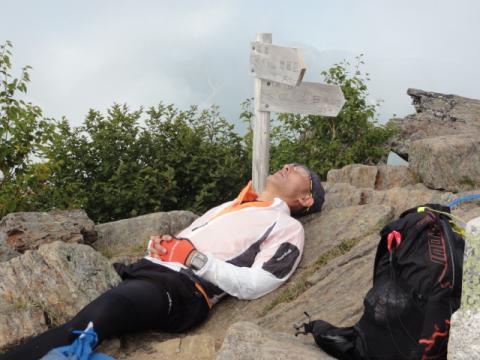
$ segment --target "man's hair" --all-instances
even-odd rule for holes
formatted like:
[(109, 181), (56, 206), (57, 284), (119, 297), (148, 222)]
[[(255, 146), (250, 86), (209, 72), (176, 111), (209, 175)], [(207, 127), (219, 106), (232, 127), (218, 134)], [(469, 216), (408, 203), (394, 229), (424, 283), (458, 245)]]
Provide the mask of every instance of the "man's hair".
[(325, 191), (321, 183), (321, 180), (318, 174), (304, 165), (300, 164), (294, 164), (300, 166), (305, 169), (308, 173), (310, 178), (311, 190), (311, 194), (313, 198), (314, 202), (310, 207), (299, 210), (291, 215), (295, 217), (299, 217), (312, 214), (321, 211), (324, 201), (325, 195)]

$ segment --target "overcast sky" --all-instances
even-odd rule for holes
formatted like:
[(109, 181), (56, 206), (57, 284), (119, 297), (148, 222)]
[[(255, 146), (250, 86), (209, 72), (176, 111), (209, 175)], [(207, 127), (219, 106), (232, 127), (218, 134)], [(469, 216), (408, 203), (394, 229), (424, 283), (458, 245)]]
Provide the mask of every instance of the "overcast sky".
[(248, 75), (249, 45), (258, 32), (272, 32), (274, 44), (300, 47), (304, 48), (307, 67), (305, 81), (321, 81), (320, 72), (343, 59), (351, 60), (360, 53), (365, 54), (366, 69), (371, 75), (370, 90), (372, 102), (382, 98), (381, 119), (389, 119), (394, 113), (401, 116), (414, 112), (405, 90), (410, 87), (471, 97), (480, 98), (479, 80), (480, 32), (480, 0), (388, 0), (274, 1), (224, 0), (220, 1), (108, 0), (88, 1), (42, 0), (0, 0), (0, 43), (10, 39), (14, 44), (14, 63), (18, 73), (19, 67), (28, 64), (33, 67), (28, 99), (43, 108), (46, 116), (59, 118), (64, 115), (75, 125), (81, 124), (89, 108), (104, 110), (114, 103), (126, 103), (133, 109), (154, 105), (161, 101), (186, 108), (193, 103), (204, 107), (215, 103), (230, 121), (238, 124), (241, 102), (253, 95), (253, 79)]

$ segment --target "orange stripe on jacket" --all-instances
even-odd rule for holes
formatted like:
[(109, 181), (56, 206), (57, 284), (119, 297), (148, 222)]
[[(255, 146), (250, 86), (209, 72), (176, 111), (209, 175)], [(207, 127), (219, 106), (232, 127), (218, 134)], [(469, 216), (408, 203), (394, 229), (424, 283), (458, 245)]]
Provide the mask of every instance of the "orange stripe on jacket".
[(233, 200), (232, 204), (221, 211), (212, 218), (213, 219), (225, 214), (228, 213), (245, 208), (252, 207), (267, 207), (272, 205), (273, 201), (254, 201), (258, 198), (258, 194), (253, 190), (252, 183), (251, 179), (245, 187), (244, 187), (235, 200)]

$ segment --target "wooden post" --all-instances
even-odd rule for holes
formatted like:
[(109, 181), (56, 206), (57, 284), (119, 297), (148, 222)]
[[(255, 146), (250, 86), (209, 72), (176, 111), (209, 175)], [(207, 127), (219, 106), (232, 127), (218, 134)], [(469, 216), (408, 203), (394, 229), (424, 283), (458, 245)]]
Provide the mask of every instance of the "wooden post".
[[(254, 190), (258, 193), (260, 193), (265, 189), (266, 179), (269, 173), (269, 162), (270, 140), (270, 111), (259, 111), (259, 102), (262, 84), (262, 79), (255, 78), (254, 93), (254, 111), (253, 138), (252, 171), (252, 177)], [(272, 33), (258, 33), (255, 41), (271, 44), (272, 42)]]
[(265, 189), (266, 179), (269, 173), (270, 129), (270, 112), (285, 112), (299, 114), (311, 114), (336, 117), (345, 103), (345, 99), (341, 89), (338, 85), (331, 85), (307, 82), (302, 81), (306, 70), (304, 62), (303, 51), (299, 49), (272, 45), (272, 33), (258, 33), (255, 42), (251, 42), (250, 62), (251, 68), (249, 73), (255, 77), (254, 102), (253, 143), (252, 166), (252, 177), (254, 190), (259, 194)]

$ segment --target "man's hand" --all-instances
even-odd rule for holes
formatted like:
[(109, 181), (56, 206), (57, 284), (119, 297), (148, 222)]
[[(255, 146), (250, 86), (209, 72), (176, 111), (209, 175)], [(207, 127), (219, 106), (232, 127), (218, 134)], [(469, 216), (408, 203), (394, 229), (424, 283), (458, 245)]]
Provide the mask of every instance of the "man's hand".
[(188, 239), (182, 238), (178, 239), (170, 235), (163, 235), (159, 236), (151, 236), (149, 245), (148, 249), (149, 251), (149, 255), (153, 257), (161, 260), (167, 262), (175, 262), (180, 263), (185, 265), (188, 259), (191, 254), (195, 249), (194, 245)]
[(150, 237), (150, 240), (148, 244), (148, 255), (155, 258), (160, 259), (160, 255), (165, 254), (166, 250), (161, 244), (162, 241), (170, 241), (173, 237), (170, 235), (154, 235)]

